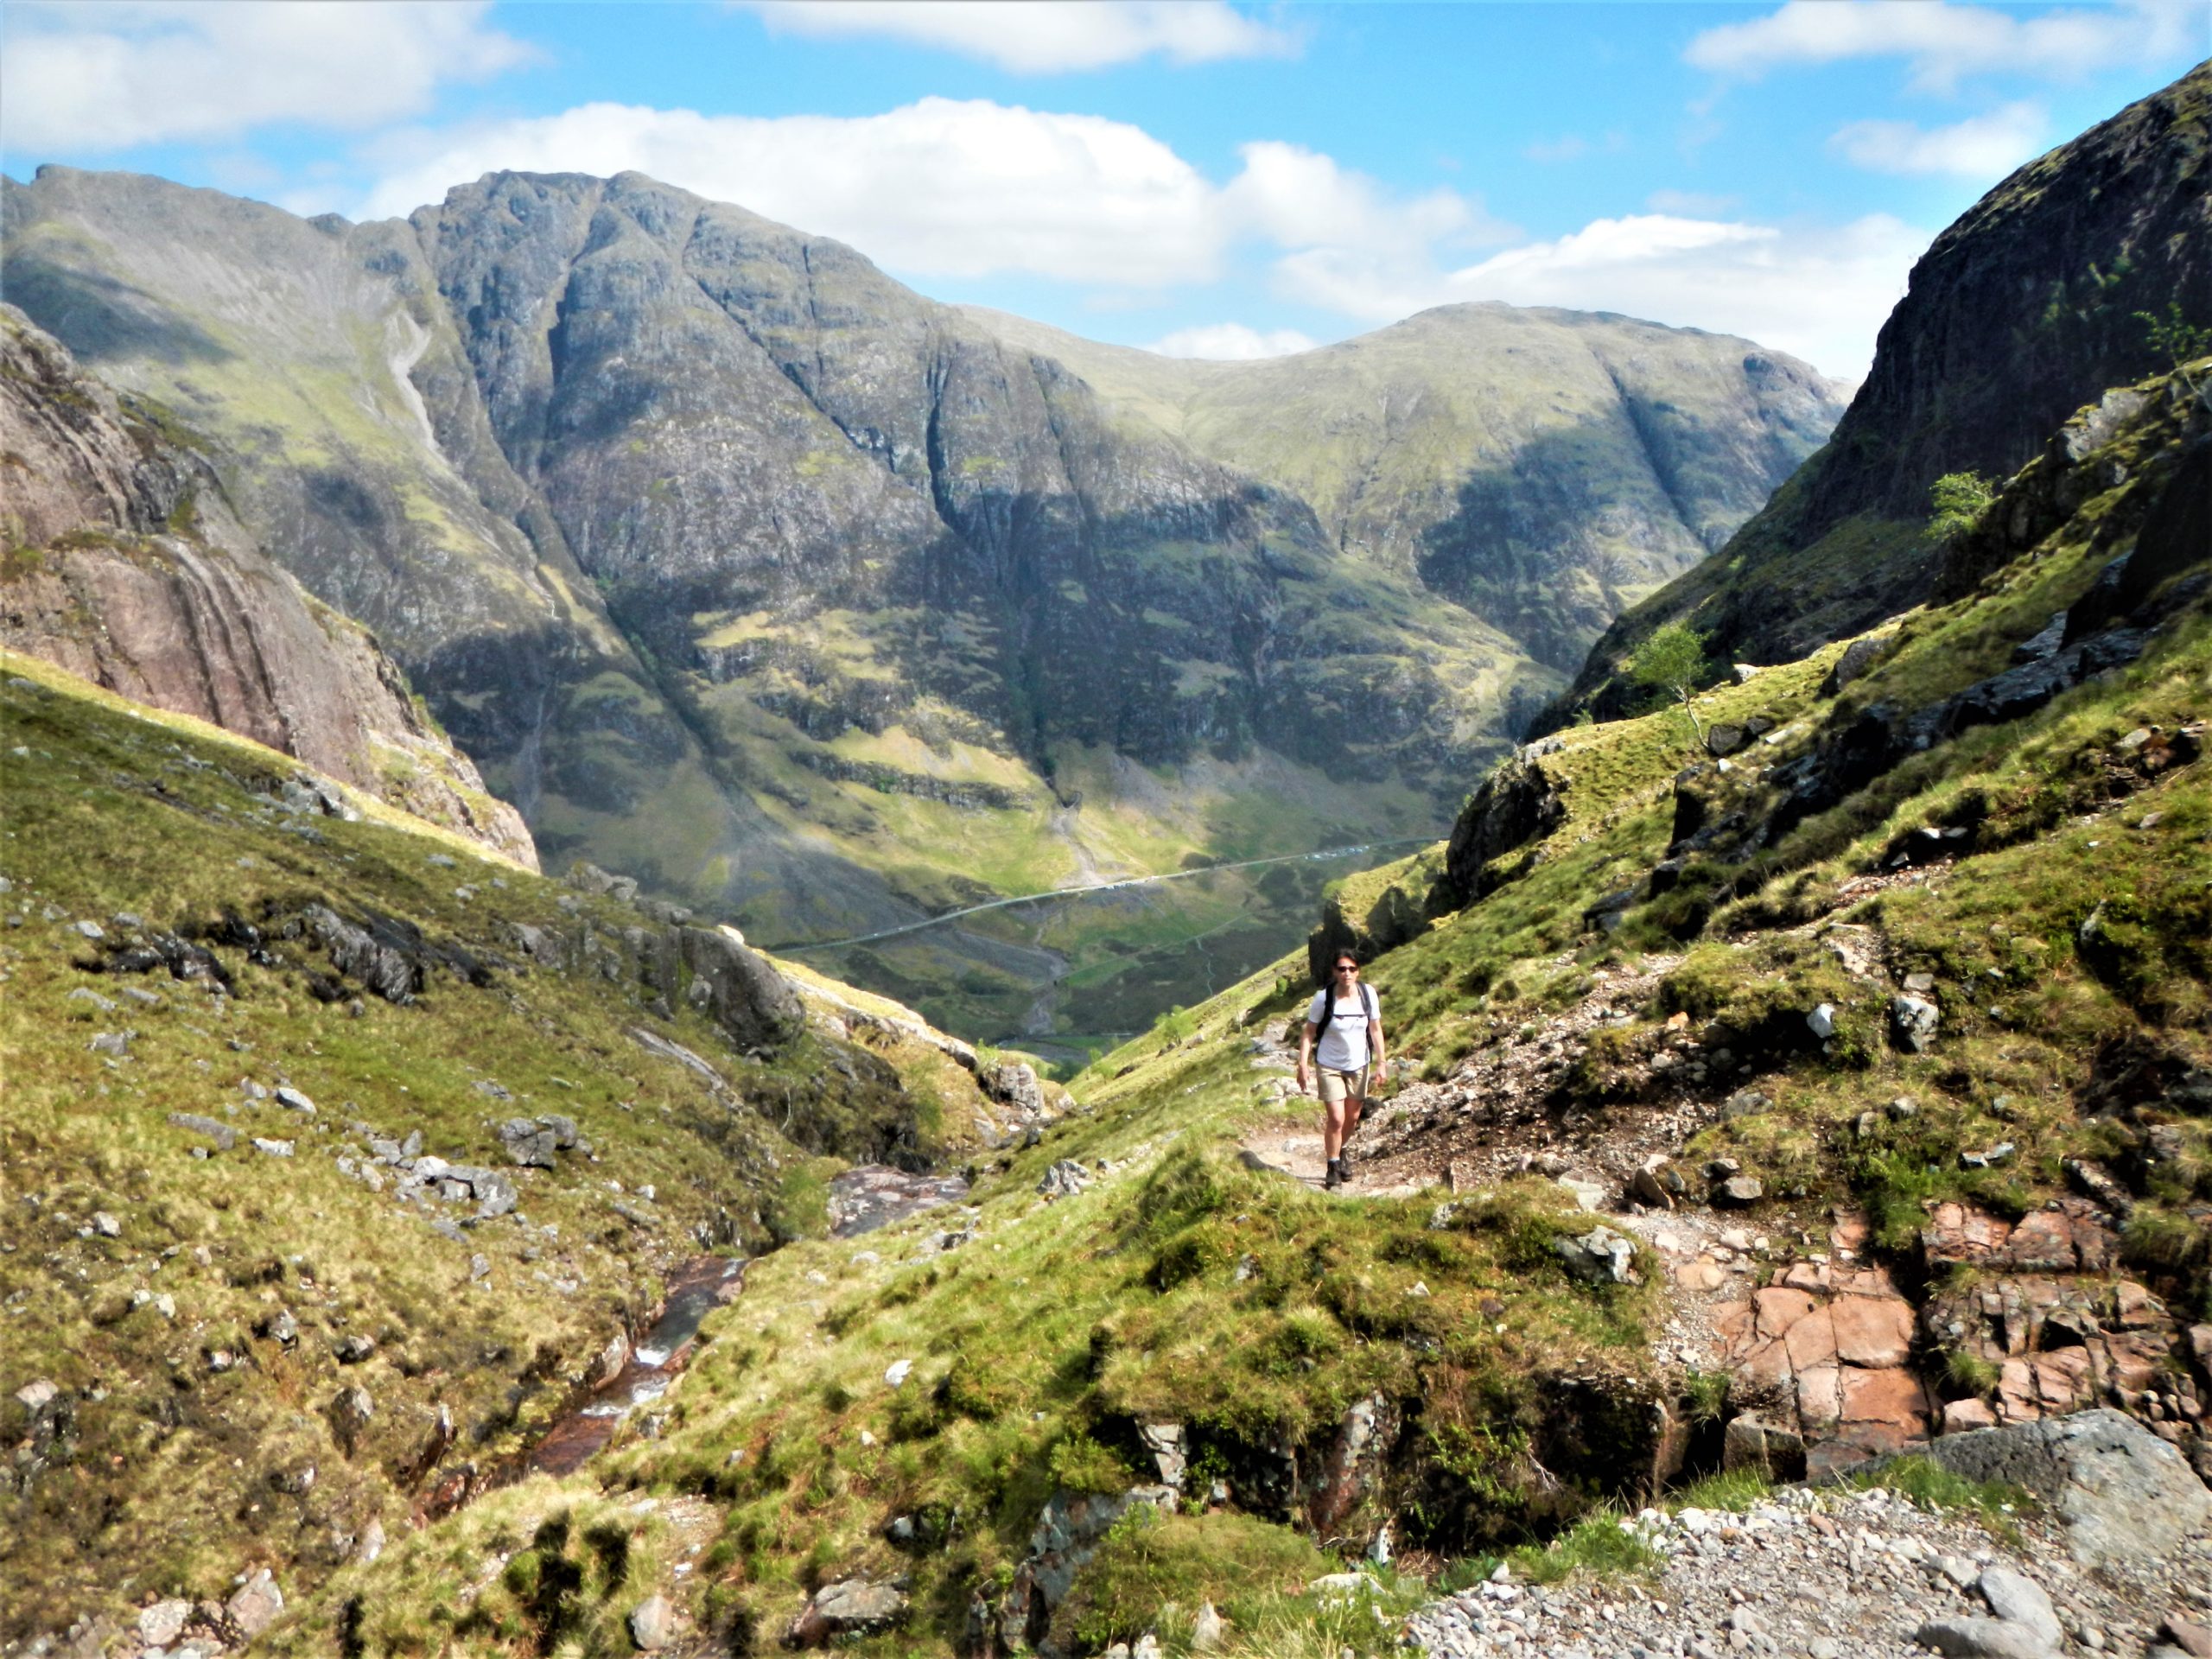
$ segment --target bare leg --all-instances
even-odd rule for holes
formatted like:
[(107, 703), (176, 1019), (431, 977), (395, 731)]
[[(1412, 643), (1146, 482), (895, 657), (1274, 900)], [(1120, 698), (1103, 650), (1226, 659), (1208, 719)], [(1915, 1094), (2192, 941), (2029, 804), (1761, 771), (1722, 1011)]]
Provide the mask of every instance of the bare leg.
[(1325, 1159), (1332, 1163), (1340, 1154), (1343, 1143), (1348, 1130), (1346, 1121), (1347, 1103), (1343, 1100), (1325, 1102), (1324, 1148)]
[(1336, 1136), (1339, 1150), (1347, 1142), (1358, 1126), (1367, 1101), (1363, 1095), (1349, 1095), (1343, 1107), (1341, 1132)]

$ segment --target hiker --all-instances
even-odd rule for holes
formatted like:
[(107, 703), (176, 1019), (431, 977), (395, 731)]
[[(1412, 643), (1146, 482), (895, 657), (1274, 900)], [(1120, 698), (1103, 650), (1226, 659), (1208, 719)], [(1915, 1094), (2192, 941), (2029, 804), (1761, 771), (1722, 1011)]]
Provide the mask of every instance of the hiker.
[(1351, 1178), (1352, 1162), (1346, 1145), (1365, 1107), (1370, 1077), (1379, 1086), (1387, 1072), (1387, 1058), (1376, 992), (1360, 982), (1358, 959), (1347, 950), (1335, 957), (1329, 984), (1315, 994), (1303, 1027), (1296, 1076), (1301, 1094), (1308, 1088), (1312, 1063), (1319, 1059), (1319, 1093), (1325, 1107), (1324, 1147), (1327, 1161), (1325, 1188), (1336, 1189)]

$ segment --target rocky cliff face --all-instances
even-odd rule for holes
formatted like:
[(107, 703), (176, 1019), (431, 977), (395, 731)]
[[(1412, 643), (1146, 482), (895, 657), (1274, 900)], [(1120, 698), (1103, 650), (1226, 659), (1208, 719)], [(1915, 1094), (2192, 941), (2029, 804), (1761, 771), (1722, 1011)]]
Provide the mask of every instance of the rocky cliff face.
[(1873, 368), (1827, 446), (1715, 557), (1623, 616), (1594, 648), (1570, 696), (1585, 700), (1601, 689), (1628, 648), (1661, 621), (1687, 614), (1722, 647), (1758, 661), (1784, 660), (1931, 597), (1938, 582), (1942, 553), (1923, 534), (1932, 481), (1954, 471), (2005, 478), (2033, 457), (2054, 428), (2106, 388), (2166, 367), (2142, 313), (2164, 320), (2171, 306), (2196, 327), (2212, 324), (2212, 66), (2205, 66), (2010, 175), (1939, 237), (1914, 270), (1909, 291), (1881, 332)]
[(0, 640), (134, 699), (219, 724), (535, 868), (535, 849), (518, 812), (486, 793), (474, 767), (416, 706), (403, 675), (363, 629), (311, 599), (262, 552), (231, 512), (207, 463), (143, 411), (128, 411), (104, 385), (80, 372), (66, 350), (11, 308), (0, 308), (0, 437), (9, 482), (0, 569)]

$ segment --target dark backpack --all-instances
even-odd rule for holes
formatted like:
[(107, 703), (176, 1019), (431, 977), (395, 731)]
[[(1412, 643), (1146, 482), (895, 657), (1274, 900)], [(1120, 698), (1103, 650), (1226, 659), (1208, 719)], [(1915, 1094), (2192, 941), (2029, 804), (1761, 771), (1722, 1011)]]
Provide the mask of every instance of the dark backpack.
[[(1331, 988), (1325, 986), (1323, 989), (1324, 1014), (1315, 1031), (1315, 1043), (1317, 1047), (1328, 1031), (1336, 1015), (1337, 1001)], [(1371, 1021), (1378, 1016), (1372, 987), (1363, 982), (1359, 985), (1360, 1001), (1367, 1018)]]

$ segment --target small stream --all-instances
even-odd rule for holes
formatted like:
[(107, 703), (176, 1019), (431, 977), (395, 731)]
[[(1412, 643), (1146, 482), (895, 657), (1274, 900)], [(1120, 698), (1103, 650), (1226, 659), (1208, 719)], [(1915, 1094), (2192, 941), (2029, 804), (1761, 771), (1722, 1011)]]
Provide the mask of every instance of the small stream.
[(709, 1312), (734, 1300), (741, 1292), (747, 1262), (721, 1256), (701, 1256), (687, 1262), (671, 1277), (667, 1298), (659, 1317), (634, 1349), (621, 1371), (580, 1407), (557, 1421), (526, 1458), (523, 1473), (546, 1472), (558, 1477), (571, 1473), (609, 1442), (627, 1415), (661, 1396), (686, 1362), (699, 1328)]
[[(735, 1300), (742, 1290), (748, 1261), (704, 1255), (686, 1262), (671, 1274), (664, 1308), (617, 1376), (555, 1422), (522, 1462), (521, 1475), (544, 1472), (559, 1478), (575, 1472), (612, 1440), (626, 1419), (662, 1396), (690, 1357), (699, 1328), (709, 1313)], [(925, 1211), (957, 1205), (969, 1195), (968, 1182), (956, 1175), (912, 1175), (881, 1165), (849, 1168), (830, 1181), (832, 1236), (850, 1238)]]

